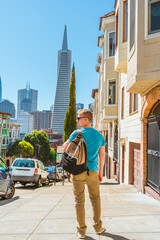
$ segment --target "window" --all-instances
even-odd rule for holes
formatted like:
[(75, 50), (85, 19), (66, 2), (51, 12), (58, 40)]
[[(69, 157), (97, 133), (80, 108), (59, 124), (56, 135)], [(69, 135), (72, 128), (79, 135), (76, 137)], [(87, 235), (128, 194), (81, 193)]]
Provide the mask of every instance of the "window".
[(6, 120), (3, 120), (3, 127), (5, 130), (6, 126)]
[(131, 50), (135, 42), (135, 0), (130, 0), (130, 50)]
[(128, 39), (128, 1), (124, 1), (123, 4), (123, 41), (127, 41)]
[(121, 117), (123, 120), (124, 116), (124, 86), (122, 89), (121, 102)]
[(111, 32), (113, 33), (109, 33), (109, 56), (114, 56), (115, 54), (115, 32)]
[(149, 34), (154, 34), (152, 33), (160, 32), (160, 1), (158, 0), (148, 0), (148, 24), (149, 28), (148, 30)]
[(110, 133), (109, 142), (109, 146), (112, 147), (112, 129), (113, 131), (112, 123), (110, 123)]
[(4, 146), (6, 143), (6, 136), (3, 136), (2, 143)]
[(129, 113), (132, 113), (138, 110), (138, 94), (130, 93), (130, 102)]
[(109, 84), (108, 95), (108, 104), (116, 104), (116, 80), (109, 80)]
[(117, 10), (116, 19), (116, 49), (118, 45), (118, 12)]

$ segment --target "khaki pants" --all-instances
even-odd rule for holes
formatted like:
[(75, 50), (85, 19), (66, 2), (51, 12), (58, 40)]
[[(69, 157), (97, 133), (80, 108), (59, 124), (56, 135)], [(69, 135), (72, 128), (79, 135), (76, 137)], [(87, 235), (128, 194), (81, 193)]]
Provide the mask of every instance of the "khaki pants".
[(89, 176), (87, 175), (87, 171), (84, 172), (78, 175), (72, 175), (73, 193), (74, 191), (75, 201), (75, 206), (77, 218), (78, 225), (77, 228), (79, 232), (84, 233), (85, 233), (87, 227), (85, 223), (85, 182), (87, 185), (90, 199), (92, 204), (93, 214), (93, 226), (95, 230), (96, 231), (100, 229), (102, 225), (101, 216), (101, 204), (100, 200), (99, 183), (98, 173), (90, 170), (89, 172)]

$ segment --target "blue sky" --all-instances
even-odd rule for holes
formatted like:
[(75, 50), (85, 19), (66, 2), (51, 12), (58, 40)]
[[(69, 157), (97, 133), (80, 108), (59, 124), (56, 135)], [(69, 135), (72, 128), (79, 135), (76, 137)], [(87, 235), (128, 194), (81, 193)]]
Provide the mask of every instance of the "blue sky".
[(30, 87), (38, 90), (38, 110), (49, 109), (54, 102), (57, 79), (57, 55), (62, 46), (62, 43), (65, 23), (67, 25), (68, 47), (72, 52), (72, 64), (75, 63), (76, 83), (76, 101), (83, 103), (87, 109), (89, 103), (93, 102), (91, 95), (93, 89), (98, 87), (98, 75), (95, 70), (97, 55), (101, 50), (97, 46), (98, 36), (102, 34), (99, 30), (100, 17), (115, 9), (114, 8), (114, 0), (26, 0), (0, 0), (0, 74), (2, 82), (2, 98), (8, 99), (15, 104), (17, 109), (17, 91), (26, 87), (26, 83), (30, 81)]

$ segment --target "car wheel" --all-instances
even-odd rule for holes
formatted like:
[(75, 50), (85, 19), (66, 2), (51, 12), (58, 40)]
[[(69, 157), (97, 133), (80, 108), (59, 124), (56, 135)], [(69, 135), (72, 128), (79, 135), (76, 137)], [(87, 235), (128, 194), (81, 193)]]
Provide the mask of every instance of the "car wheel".
[(40, 177), (36, 183), (35, 182), (35, 187), (38, 188), (42, 186), (41, 180)]
[(15, 192), (15, 189), (14, 184), (11, 184), (10, 187), (9, 187), (7, 192), (5, 196), (1, 198), (4, 199), (10, 199), (14, 196)]
[(47, 176), (46, 182), (45, 180), (45, 185), (49, 185), (50, 181), (50, 180)]

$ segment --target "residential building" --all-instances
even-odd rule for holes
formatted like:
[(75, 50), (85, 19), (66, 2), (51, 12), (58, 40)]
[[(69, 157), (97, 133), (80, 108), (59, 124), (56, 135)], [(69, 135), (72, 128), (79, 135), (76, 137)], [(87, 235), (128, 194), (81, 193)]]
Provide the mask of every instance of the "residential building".
[(33, 116), (33, 129), (35, 130), (46, 129), (50, 128), (51, 124), (51, 122), (52, 112), (50, 110), (46, 110), (40, 111), (36, 110), (38, 111), (33, 111), (29, 113)]
[(55, 97), (53, 113), (52, 118), (52, 125), (51, 127), (56, 133), (64, 135), (64, 128), (63, 130), (65, 115), (68, 109), (69, 99), (69, 91), (71, 75), (71, 52), (68, 48), (67, 39), (67, 29), (65, 25), (64, 35), (63, 39), (62, 50), (58, 51), (58, 60), (57, 79), (57, 84)]
[(97, 60), (98, 64), (96, 66), (96, 70), (99, 76), (98, 103), (99, 104), (98, 109), (98, 130), (102, 133), (105, 138), (106, 142), (106, 150), (105, 169), (105, 173), (108, 178), (114, 178), (118, 180), (118, 170), (119, 166), (118, 161), (118, 149), (117, 145), (118, 135), (118, 82), (119, 84), (118, 73), (114, 70), (115, 52), (115, 10), (105, 15), (100, 18), (100, 29), (104, 34), (98, 38), (98, 45), (101, 49), (101, 53), (97, 55)]
[(20, 140), (20, 127), (21, 125), (17, 123), (10, 121), (10, 128), (9, 143), (11, 144), (17, 140)]
[[(105, 96), (103, 88), (107, 75), (117, 73), (116, 83), (118, 88), (116, 96), (117, 100), (117, 118), (108, 123), (108, 148), (108, 165), (112, 160), (112, 156), (115, 163), (115, 146), (118, 146), (117, 158), (118, 158), (117, 164), (114, 164), (114, 170), (108, 177), (116, 176), (120, 183), (133, 184), (143, 193), (147, 192), (159, 200), (160, 188), (160, 146), (159, 142), (160, 136), (160, 49), (160, 1), (156, 0), (144, 0), (140, 1), (136, 0), (115, 0), (115, 11), (107, 14), (101, 18), (100, 26), (100, 30), (104, 32), (104, 35), (100, 36), (98, 44), (102, 49), (102, 53), (98, 55), (98, 63), (95, 67), (99, 74), (98, 104), (98, 129), (105, 135), (101, 126), (104, 112), (103, 107), (105, 102), (104, 97), (109, 96), (113, 89), (108, 87)], [(106, 67), (106, 59), (103, 55), (108, 51), (105, 42), (108, 42), (109, 48), (115, 49), (115, 55), (110, 67)], [(115, 48), (109, 43), (114, 43), (110, 39), (111, 35), (107, 33), (108, 27), (114, 17), (115, 21)], [(110, 113), (112, 105), (106, 110), (106, 116)], [(111, 104), (110, 97), (107, 97), (107, 103)], [(113, 154), (110, 153), (113, 149)]]
[(11, 114), (7, 113), (0, 112), (0, 155), (2, 159), (5, 159), (6, 158), (6, 154), (8, 146), (9, 146), (9, 142), (10, 126), (10, 118)]
[(62, 134), (58, 134), (54, 133), (53, 129), (44, 129), (44, 130), (46, 133), (49, 139), (50, 147), (55, 149), (56, 151), (57, 147), (57, 146), (61, 146), (63, 145), (63, 141)]
[(93, 128), (97, 130), (98, 130), (98, 89), (93, 89), (92, 92), (92, 98), (95, 100), (93, 104)]

